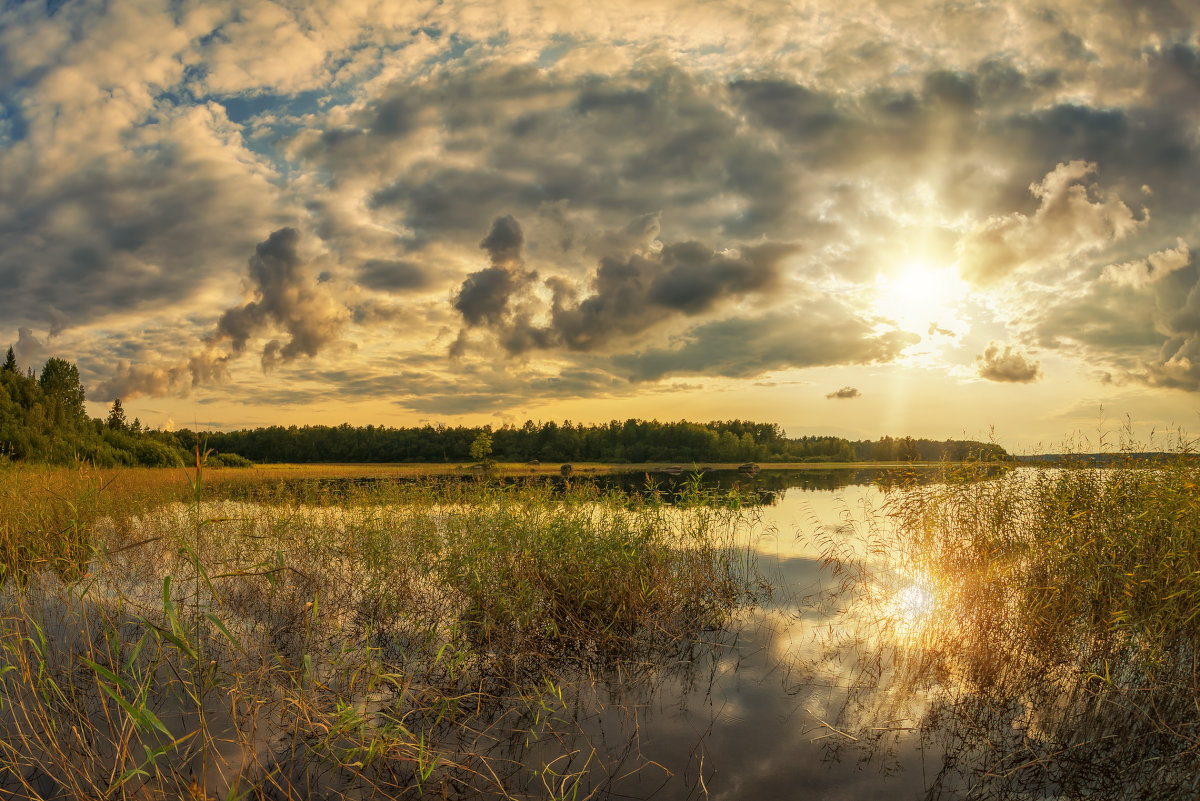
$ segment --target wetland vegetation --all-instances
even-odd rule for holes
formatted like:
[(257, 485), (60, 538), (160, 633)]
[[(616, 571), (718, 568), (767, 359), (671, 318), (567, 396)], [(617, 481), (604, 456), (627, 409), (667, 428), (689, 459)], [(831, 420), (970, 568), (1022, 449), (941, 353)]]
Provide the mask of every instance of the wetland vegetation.
[(1200, 466), (1185, 453), (1174, 460), (1084, 460), (1062, 467), (947, 466), (935, 472), (805, 470), (701, 476), (447, 473), (419, 479), (414, 470), (337, 467), (210, 470), (198, 454), (190, 470), (63, 468), (14, 463), (0, 468), (0, 790), (19, 798), (140, 798), (695, 797), (784, 793), (798, 783), (854, 798), (1176, 798), (1195, 791), (1200, 775), (1200, 497)]

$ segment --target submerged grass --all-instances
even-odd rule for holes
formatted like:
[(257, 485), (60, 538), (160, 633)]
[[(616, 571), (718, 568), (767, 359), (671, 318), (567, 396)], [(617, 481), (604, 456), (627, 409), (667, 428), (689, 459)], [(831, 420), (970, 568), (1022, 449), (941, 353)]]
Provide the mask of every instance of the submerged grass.
[[(985, 477), (963, 469), (947, 472), (943, 482), (895, 489), (886, 504), (890, 532), (871, 556), (893, 566), (886, 592), (878, 592), (881, 570), (830, 551), (829, 560), (850, 584), (872, 588), (874, 640), (890, 631), (892, 653), (864, 671), (863, 684), (888, 691), (852, 694), (846, 710), (860, 747), (885, 748), (892, 730), (917, 731), (942, 754), (942, 767), (932, 775), (930, 795), (977, 798), (1180, 798), (1196, 794), (1200, 780), (1200, 570), (1200, 461), (1185, 453), (1171, 460), (1117, 459), (1106, 467), (1085, 459), (1055, 467), (1011, 469), (1006, 475)], [(894, 601), (904, 595), (929, 598), (917, 609)]]
[[(605, 767), (595, 755), (547, 752), (544, 741), (571, 725), (562, 690), (574, 680), (593, 681), (611, 666), (669, 664), (707, 632), (722, 627), (751, 592), (753, 565), (736, 540), (742, 518), (735, 505), (693, 487), (680, 508), (668, 507), (650, 493), (634, 501), (589, 487), (503, 486), (492, 483), (371, 483), (336, 498), (297, 497), (271, 484), (246, 485), (236, 501), (219, 499), (200, 458), (185, 482), (177, 475), (9, 469), (0, 502), (0, 561), (6, 567), (0, 595), (0, 791), (18, 798), (331, 798), (443, 796), (584, 796), (602, 786)], [(536, 745), (539, 758), (527, 765), (521, 755)]]
[(1011, 637), (1045, 658), (1086, 667), (1106, 660), (1128, 664), (1130, 670), (1158, 672), (1175, 670), (1180, 654), (1198, 652), (1200, 636), (1200, 462), (1185, 456), (1173, 461), (1148, 463), (1129, 458), (1109, 467), (1082, 465), (1016, 472), (999, 481), (960, 480), (913, 489), (892, 503), (891, 512), (899, 523), (909, 571), (931, 578), (944, 622), (971, 631), (1011, 630)]

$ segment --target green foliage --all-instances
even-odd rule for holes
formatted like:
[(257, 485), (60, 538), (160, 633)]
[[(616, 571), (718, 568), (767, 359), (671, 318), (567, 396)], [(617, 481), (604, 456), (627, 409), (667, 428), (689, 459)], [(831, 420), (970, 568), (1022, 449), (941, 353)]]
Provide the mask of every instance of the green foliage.
[(74, 430), (86, 425), (87, 418), (84, 406), (85, 395), (84, 388), (81, 384), (77, 367), (66, 360), (52, 357), (45, 364), (38, 380), (46, 405), (48, 422), (57, 430)]
[(472, 460), (479, 462), (489, 462), (493, 448), (493, 443), (491, 433), (489, 429), (485, 429), (478, 434), (470, 447), (470, 456)]
[(85, 394), (76, 365), (59, 358), (51, 358), (45, 364), (39, 376), (23, 375), (12, 365), (0, 370), (0, 459), (70, 465), (86, 462), (99, 467), (131, 466), (135, 465), (169, 467), (183, 465), (188, 451), (195, 444), (190, 431), (185, 435), (145, 429), (136, 418), (132, 424), (126, 422), (125, 411), (119, 398), (114, 400), (106, 420), (89, 420), (84, 407)]
[[(478, 449), (490, 442), (490, 458), (505, 462), (525, 462), (535, 458), (543, 462), (654, 462), (717, 463), (814, 461), (824, 462), (916, 460), (931, 461), (1002, 458), (1005, 454), (999, 446), (964, 441), (894, 440), (886, 438), (877, 450), (872, 443), (853, 443), (840, 437), (818, 436), (787, 438), (777, 425), (735, 420), (702, 423), (630, 420), (587, 426), (569, 421), (506, 425), (499, 428), (430, 426), (411, 428), (332, 426), (271, 427), (209, 434), (212, 446), (224, 451), (234, 451), (258, 462), (401, 462), (484, 461)], [(906, 445), (903, 450), (896, 448), (895, 441)]]
[(128, 424), (124, 412), (120, 398), (115, 398), (112, 403), (106, 424), (109, 429), (124, 430), (128, 428)]

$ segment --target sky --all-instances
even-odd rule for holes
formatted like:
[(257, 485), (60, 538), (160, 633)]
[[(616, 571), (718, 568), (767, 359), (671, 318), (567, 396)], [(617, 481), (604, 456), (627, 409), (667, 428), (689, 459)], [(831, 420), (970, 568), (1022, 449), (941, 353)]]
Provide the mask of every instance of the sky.
[(0, 325), (24, 369), (55, 355), (78, 363), (93, 415), (102, 416), (114, 397), (149, 427), (236, 428), (278, 424), (468, 425), (560, 421), (751, 419), (778, 423), (790, 435), (989, 437), (1016, 451), (1116, 440), (1127, 427), (1141, 444), (1200, 430), (1200, 261), (1192, 255), (1200, 232), (1200, 4), (1165, 0), (970, 2), (779, 0), (589, 2), (424, 0), (5, 2), (0, 13)]

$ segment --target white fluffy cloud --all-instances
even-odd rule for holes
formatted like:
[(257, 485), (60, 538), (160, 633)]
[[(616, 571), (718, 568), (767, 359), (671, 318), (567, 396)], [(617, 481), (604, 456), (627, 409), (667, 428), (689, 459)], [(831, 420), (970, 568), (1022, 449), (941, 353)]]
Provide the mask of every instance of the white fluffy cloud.
[(1084, 181), (1097, 172), (1097, 164), (1080, 161), (1059, 164), (1040, 181), (1030, 185), (1029, 190), (1040, 205), (1032, 215), (1017, 213), (989, 218), (968, 233), (959, 244), (959, 258), (964, 276), (981, 285), (992, 283), (1032, 262), (1051, 265), (1102, 249), (1128, 236), (1149, 221), (1145, 213), (1140, 220), (1117, 195)]

